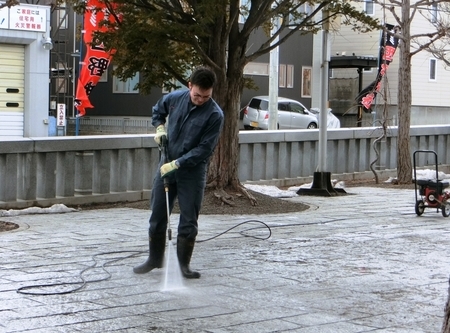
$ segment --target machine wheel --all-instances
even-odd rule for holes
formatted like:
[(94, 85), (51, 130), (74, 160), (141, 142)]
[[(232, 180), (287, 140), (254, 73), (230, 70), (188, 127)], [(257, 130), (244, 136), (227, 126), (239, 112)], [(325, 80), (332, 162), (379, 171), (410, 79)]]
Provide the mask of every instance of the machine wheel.
[(421, 216), (423, 214), (425, 209), (425, 205), (423, 200), (417, 200), (416, 203), (415, 207), (415, 211), (418, 216)]
[(449, 217), (450, 215), (450, 202), (444, 201), (442, 204), (441, 209), (442, 215), (445, 217)]

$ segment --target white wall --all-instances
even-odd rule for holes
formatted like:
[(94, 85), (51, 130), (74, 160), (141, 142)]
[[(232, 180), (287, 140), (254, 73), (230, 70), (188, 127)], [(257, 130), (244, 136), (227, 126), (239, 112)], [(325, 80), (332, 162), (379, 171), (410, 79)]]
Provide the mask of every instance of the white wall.
[(49, 106), (49, 67), (50, 51), (42, 49), (42, 41), (43, 35), (50, 36), (50, 6), (33, 6), (40, 10), (45, 10), (47, 13), (46, 32), (0, 29), (0, 43), (17, 44), (25, 45), (25, 91), (24, 104), (25, 108), (24, 115), (24, 137), (43, 137), (48, 136), (48, 125), (47, 125)]

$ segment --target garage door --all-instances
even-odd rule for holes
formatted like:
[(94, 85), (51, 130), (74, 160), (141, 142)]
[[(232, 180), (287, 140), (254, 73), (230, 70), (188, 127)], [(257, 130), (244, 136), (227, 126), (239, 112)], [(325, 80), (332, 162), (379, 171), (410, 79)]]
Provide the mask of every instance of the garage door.
[(24, 119), (24, 45), (0, 44), (0, 137), (7, 136), (18, 136), (23, 137)]

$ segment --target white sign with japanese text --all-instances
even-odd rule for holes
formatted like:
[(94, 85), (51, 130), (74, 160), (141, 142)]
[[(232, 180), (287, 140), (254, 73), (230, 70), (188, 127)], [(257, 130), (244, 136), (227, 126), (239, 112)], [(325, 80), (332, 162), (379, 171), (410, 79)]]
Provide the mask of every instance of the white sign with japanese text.
[(57, 125), (58, 127), (62, 127), (66, 126), (66, 105), (61, 103), (58, 103), (57, 106)]
[(46, 21), (47, 17), (47, 12), (44, 8), (36, 6), (18, 5), (16, 6), (12, 6), (9, 10), (9, 29), (14, 30), (37, 31), (46, 32), (47, 25)]

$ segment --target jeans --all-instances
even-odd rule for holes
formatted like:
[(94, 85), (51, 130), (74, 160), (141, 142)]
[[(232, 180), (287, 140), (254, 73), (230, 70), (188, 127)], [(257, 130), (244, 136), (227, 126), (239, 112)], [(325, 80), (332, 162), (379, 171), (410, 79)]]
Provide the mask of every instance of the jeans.
[[(169, 201), (169, 211), (171, 214), (175, 200), (177, 197), (180, 210), (180, 217), (178, 225), (178, 236), (193, 239), (198, 235), (198, 218), (202, 203), (206, 184), (206, 164), (193, 168), (180, 168), (172, 174), (167, 177), (169, 185), (168, 195)], [(156, 235), (164, 234), (167, 230), (168, 224), (166, 201), (166, 195), (164, 186), (164, 182), (158, 171), (154, 179), (151, 198), (151, 215), (149, 221), (149, 235)]]

